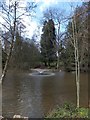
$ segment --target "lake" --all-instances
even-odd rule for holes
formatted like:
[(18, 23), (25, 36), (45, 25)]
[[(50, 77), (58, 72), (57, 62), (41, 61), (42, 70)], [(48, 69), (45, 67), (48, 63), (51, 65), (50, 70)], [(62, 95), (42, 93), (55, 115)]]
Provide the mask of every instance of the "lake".
[[(75, 104), (76, 104), (76, 94), (75, 77), (75, 73), (64, 72), (64, 71), (59, 72), (55, 72), (55, 75), (49, 76), (31, 76), (30, 73), (26, 72), (27, 73), (14, 71), (10, 71), (8, 72), (2, 87), (2, 113), (4, 117), (12, 118), (14, 114), (18, 114), (22, 116), (25, 116), (31, 118), (41, 118), (45, 115), (51, 110), (57, 106), (57, 105), (62, 106), (63, 103), (67, 102), (71, 102)], [(88, 74), (86, 73), (82, 73), (80, 77), (81, 78), (80, 83), (80, 106), (85, 107), (89, 106), (88, 105)]]

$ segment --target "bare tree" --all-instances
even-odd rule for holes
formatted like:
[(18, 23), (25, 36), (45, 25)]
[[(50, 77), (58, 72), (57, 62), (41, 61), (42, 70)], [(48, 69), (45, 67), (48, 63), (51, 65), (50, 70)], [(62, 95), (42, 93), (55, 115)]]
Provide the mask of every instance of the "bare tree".
[[(75, 65), (76, 79), (77, 96), (77, 107), (80, 107), (80, 63), (83, 57), (84, 57), (85, 49), (85, 48), (89, 48), (85, 46), (87, 46), (87, 42), (86, 43), (83, 41), (87, 41), (87, 37), (86, 38), (87, 33), (87, 29), (85, 23), (86, 25), (86, 18), (87, 20), (86, 16), (85, 18), (87, 11), (86, 7), (83, 11), (81, 8), (81, 11), (78, 12), (76, 8), (76, 10), (74, 10), (75, 12), (72, 18), (72, 30), (73, 34), (72, 37), (74, 49), (75, 59)], [(81, 18), (82, 15), (82, 20), (80, 21), (79, 26), (77, 26), (78, 24), (78, 18)], [(83, 47), (83, 49), (80, 45), (81, 43)], [(72, 5), (71, 4), (71, 8), (72, 8), (74, 9)], [(80, 9), (80, 8), (78, 9), (79, 11)], [(86, 49), (87, 51), (89, 50), (87, 49)], [(83, 24), (85, 25), (82, 25)], [(82, 40), (82, 43), (81, 42)]]
[(77, 37), (76, 26), (75, 15), (72, 19), (72, 23), (73, 35), (74, 44), (75, 54), (75, 61), (76, 75), (76, 80), (77, 94), (77, 107), (81, 106), (80, 105), (80, 71), (79, 58), (78, 44)]
[[(14, 1), (9, 1), (9, 2), (8, 6), (7, 4), (3, 2), (2, 4), (1, 2), (1, 9), (2, 7), (1, 12), (1, 16), (4, 21), (4, 23), (0, 22), (0, 23), (2, 26), (3, 27), (11, 34), (10, 46), (9, 51), (7, 54), (7, 57), (5, 65), (3, 70), (2, 73), (0, 81), (0, 83), (2, 83), (6, 74), (9, 63), (11, 56), (14, 45), (14, 42), (16, 38), (16, 30), (17, 22), (21, 20), (22, 20), (22, 16), (26, 16), (24, 15), (30, 16), (32, 11), (36, 6), (37, 5), (33, 2), (26, 4), (29, 6), (22, 8), (21, 6), (20, 8), (20, 3), (21, 2), (17, 1), (12, 2)], [(20, 13), (19, 9), (24, 9), (23, 12)]]

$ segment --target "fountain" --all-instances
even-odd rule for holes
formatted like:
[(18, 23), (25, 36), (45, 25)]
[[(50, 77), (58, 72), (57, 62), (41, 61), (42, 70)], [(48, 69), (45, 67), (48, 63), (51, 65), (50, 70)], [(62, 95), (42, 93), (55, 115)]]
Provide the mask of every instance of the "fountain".
[(51, 76), (56, 74), (52, 72), (48, 69), (31, 69), (32, 73), (29, 74), (32, 76)]

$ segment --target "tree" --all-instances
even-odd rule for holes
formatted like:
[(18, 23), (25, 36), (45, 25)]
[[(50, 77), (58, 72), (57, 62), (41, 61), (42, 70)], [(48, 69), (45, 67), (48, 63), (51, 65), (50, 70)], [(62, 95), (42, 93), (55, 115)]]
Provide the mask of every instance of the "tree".
[(79, 7), (78, 6), (74, 9), (73, 6), (71, 6), (74, 10), (73, 13), (73, 14), (71, 18), (69, 18), (69, 22), (67, 26), (67, 30), (66, 33), (65, 38), (64, 38), (66, 42), (65, 49), (66, 49), (65, 51), (65, 55), (67, 58), (68, 59), (64, 62), (67, 64), (69, 64), (71, 70), (71, 66), (73, 62), (75, 66), (76, 85), (77, 91), (76, 90), (77, 96), (77, 107), (81, 106), (80, 105), (80, 71), (82, 71), (82, 65), (84, 65), (86, 70), (87, 70), (88, 56), (87, 57), (88, 49), (88, 42), (87, 35), (88, 37), (87, 26), (87, 12), (88, 14), (87, 7), (83, 5)]
[[(79, 54), (80, 67), (80, 70), (83, 71), (87, 71), (88, 69), (88, 56), (87, 58), (88, 52), (88, 27), (87, 25), (88, 21), (87, 23), (88, 18), (87, 13), (88, 15), (87, 5), (82, 4), (82, 6), (77, 6), (76, 8), (73, 12), (73, 13), (76, 17), (75, 22), (76, 20), (76, 24), (77, 28), (76, 26), (77, 30), (76, 28), (78, 39)], [(65, 38), (64, 36), (66, 43), (66, 45), (69, 44), (74, 47), (74, 43), (73, 36), (72, 23), (71, 19), (72, 19), (70, 16), (69, 20), (69, 24), (68, 22)], [(72, 52), (72, 49), (71, 50)]]
[(80, 105), (80, 69), (79, 56), (79, 51), (77, 37), (78, 37), (77, 34), (76, 26), (75, 15), (72, 19), (72, 23), (73, 35), (74, 42), (75, 54), (75, 60), (76, 74), (76, 79), (77, 93), (77, 107), (81, 106)]
[(75, 70), (74, 63), (75, 63), (74, 56), (74, 48), (72, 44), (71, 45), (70, 41), (68, 41), (65, 46), (64, 51), (62, 54), (62, 62), (63, 60), (65, 70), (69, 72), (73, 70)]
[(12, 55), (10, 61), (11, 65), (8, 65), (13, 68), (14, 67), (18, 66), (18, 68), (19, 68), (22, 61), (22, 55), (21, 51), (22, 49), (23, 39), (20, 35), (18, 31), (16, 33), (16, 39), (14, 43), (14, 46), (12, 51)]
[(9, 64), (10, 68), (14, 68), (22, 70), (29, 70), (30, 68), (39, 66), (40, 62), (40, 53), (37, 47), (37, 45), (34, 40), (35, 39), (27, 39), (20, 36), (20, 33), (17, 32), (16, 35), (16, 41), (14, 43), (14, 47), (12, 53), (12, 55), (10, 61), (11, 64), (10, 65)]
[(44, 60), (42, 60), (45, 64), (46, 67), (48, 63), (48, 66), (50, 66), (50, 63), (54, 62), (56, 57), (56, 41), (55, 28), (54, 23), (52, 19), (49, 20), (44, 22), (43, 31), (42, 29), (43, 33), (41, 36), (41, 51), (42, 59)]
[(65, 33), (62, 33), (60, 29), (61, 29), (61, 24), (63, 24), (65, 22), (66, 18), (64, 15), (65, 10), (61, 10), (58, 8), (51, 8), (47, 9), (44, 13), (44, 19), (48, 20), (51, 19), (54, 21), (55, 25), (56, 29), (57, 27), (56, 32), (56, 44), (57, 58), (57, 69), (59, 69), (59, 65), (60, 61), (61, 57), (60, 59), (61, 49), (62, 51), (61, 46), (62, 42), (62, 38), (64, 34)]
[[(76, 7), (76, 9), (75, 13), (72, 18), (72, 23), (73, 37), (74, 42), (75, 54), (75, 60), (76, 74), (76, 79), (77, 93), (77, 107), (80, 107), (80, 52), (79, 47), (80, 49), (80, 43), (79, 39), (81, 39), (80, 36), (81, 38), (80, 34), (84, 35), (86, 34), (82, 32), (81, 34), (80, 28), (81, 28), (81, 24), (79, 20), (77, 19), (79, 18), (80, 19), (82, 15), (83, 18), (83, 14), (81, 13), (80, 12), (82, 12), (82, 10), (80, 11), (80, 8), (77, 9), (79, 9), (79, 13), (78, 12)], [(81, 15), (77, 18), (78, 14), (79, 14), (81, 14)], [(85, 22), (86, 22), (86, 21), (84, 18)], [(79, 25), (78, 23), (79, 21)], [(79, 27), (77, 27), (78, 25)], [(86, 12), (85, 13), (86, 15)], [(84, 24), (85, 26), (85, 23)]]
[(0, 76), (1, 78), (2, 70), (2, 51), (1, 40), (0, 41)]
[(24, 12), (20, 14), (20, 13), (17, 14), (18, 9), (19, 11), (20, 2), (16, 1), (15, 2), (11, 1), (9, 1), (9, 5), (8, 6), (5, 2), (1, 3), (0, 2), (1, 6), (2, 10), (1, 8), (1, 15), (3, 16), (1, 16), (4, 21), (4, 23), (0, 22), (0, 23), (6, 30), (10, 32), (11, 37), (10, 40), (11, 38), (10, 44), (10, 48), (8, 54), (7, 52), (7, 57), (4, 69), (3, 70), (2, 77), (1, 75), (0, 83), (2, 83), (2, 81), (3, 81), (6, 74), (7, 69), (8, 67), (12, 52), (14, 44), (14, 42), (16, 39), (16, 31), (17, 21), (21, 20), (21, 17), (24, 15), (32, 15), (28, 12), (31, 11), (36, 7), (36, 6), (34, 2), (30, 3), (28, 3), (28, 7), (26, 8), (24, 8)]
[[(89, 50), (88, 50), (88, 71), (89, 71), (89, 73), (90, 73), (90, 42), (89, 41), (90, 41), (90, 34), (88, 33), (88, 48)], [(89, 11), (89, 13), (88, 13), (88, 31), (90, 31), (90, 1), (88, 2), (88, 11)], [(89, 102), (89, 105), (90, 105), (90, 102)], [(89, 75), (90, 75), (90, 74)]]

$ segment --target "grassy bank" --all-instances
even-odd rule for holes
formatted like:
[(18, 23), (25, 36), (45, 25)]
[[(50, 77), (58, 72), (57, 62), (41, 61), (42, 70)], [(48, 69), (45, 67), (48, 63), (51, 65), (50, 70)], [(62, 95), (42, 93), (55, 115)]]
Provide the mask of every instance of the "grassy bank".
[(89, 110), (88, 108), (77, 108), (72, 104), (65, 103), (62, 107), (58, 107), (50, 112), (46, 117), (47, 118), (88, 118), (88, 114)]

